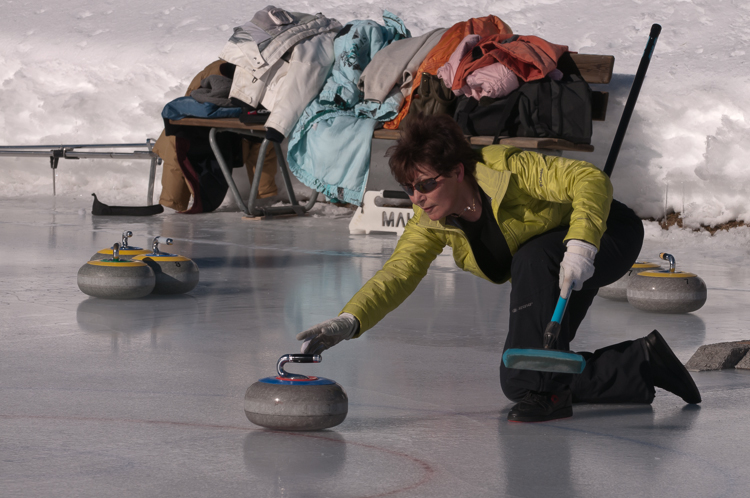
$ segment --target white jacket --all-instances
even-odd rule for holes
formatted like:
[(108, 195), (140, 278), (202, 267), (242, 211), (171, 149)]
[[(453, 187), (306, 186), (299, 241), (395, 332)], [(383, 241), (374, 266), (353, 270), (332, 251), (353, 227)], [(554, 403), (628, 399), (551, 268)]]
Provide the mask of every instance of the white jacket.
[(316, 98), (321, 91), (334, 63), (334, 52), (333, 41), (336, 33), (330, 32), (313, 37), (298, 44), (294, 48), (290, 59), (288, 63), (282, 60), (282, 65), (266, 87), (265, 92), (261, 101), (262, 105), (271, 111), (265, 127), (274, 129), (285, 136), (289, 135), (301, 115), (310, 102)]
[(270, 30), (262, 32), (269, 37), (257, 43), (253, 40), (258, 38), (258, 27), (249, 23), (243, 27), (235, 28), (235, 32), (220, 54), (220, 58), (237, 66), (235, 71), (230, 95), (254, 107), (261, 105), (271, 112), (265, 128), (272, 128), (285, 136), (289, 134), (305, 108), (320, 92), (334, 62), (333, 39), (342, 26), (334, 19), (325, 18), (322, 14), (311, 15), (300, 13), (290, 13), (271, 6), (257, 13), (255, 19), (269, 12), (287, 14), (293, 21), (278, 27), (278, 32)]

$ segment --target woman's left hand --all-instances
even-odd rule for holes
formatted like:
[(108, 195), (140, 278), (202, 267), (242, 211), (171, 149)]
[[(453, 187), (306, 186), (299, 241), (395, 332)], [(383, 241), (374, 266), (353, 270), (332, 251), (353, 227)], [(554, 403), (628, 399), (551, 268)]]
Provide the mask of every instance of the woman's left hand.
[(571, 285), (574, 291), (581, 290), (583, 283), (591, 277), (594, 273), (594, 260), (597, 250), (595, 246), (587, 242), (576, 239), (567, 241), (567, 249), (560, 265), (559, 285), (561, 290), (565, 294)]

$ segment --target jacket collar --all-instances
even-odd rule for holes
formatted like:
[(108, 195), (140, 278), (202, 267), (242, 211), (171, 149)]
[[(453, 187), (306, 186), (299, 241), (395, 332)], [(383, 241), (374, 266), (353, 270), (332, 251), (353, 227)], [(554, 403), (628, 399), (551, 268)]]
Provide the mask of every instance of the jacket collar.
[[(507, 170), (498, 171), (490, 168), (483, 164), (478, 162), (476, 168), (474, 176), (479, 186), (491, 198), (493, 211), (496, 212), (508, 188), (511, 172)], [(446, 224), (446, 218), (434, 221), (425, 216), (422, 209), (415, 205), (414, 208), (418, 217), (417, 224), (423, 227), (427, 228), (447, 230), (459, 230), (459, 228)]]

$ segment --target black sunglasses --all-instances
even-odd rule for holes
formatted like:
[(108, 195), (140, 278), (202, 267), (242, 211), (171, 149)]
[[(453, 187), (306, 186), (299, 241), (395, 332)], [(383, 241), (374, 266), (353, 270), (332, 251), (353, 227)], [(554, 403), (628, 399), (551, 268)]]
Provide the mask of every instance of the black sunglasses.
[(413, 196), (415, 190), (420, 193), (424, 194), (433, 191), (438, 185), (437, 179), (443, 175), (441, 173), (435, 177), (426, 179), (416, 182), (413, 184), (399, 184), (402, 188), (409, 196)]

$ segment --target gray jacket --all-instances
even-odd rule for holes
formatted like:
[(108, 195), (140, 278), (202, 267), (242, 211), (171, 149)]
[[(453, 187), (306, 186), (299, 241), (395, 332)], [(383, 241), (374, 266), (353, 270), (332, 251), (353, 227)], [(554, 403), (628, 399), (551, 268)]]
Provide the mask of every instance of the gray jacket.
[(438, 43), (447, 29), (439, 28), (417, 37), (405, 38), (393, 42), (388, 46), (377, 52), (360, 76), (359, 87), (364, 94), (364, 99), (383, 103), (396, 85), (405, 97), (412, 92), (413, 77), (419, 66), (429, 53)]
[(313, 15), (304, 13), (290, 12), (269, 5), (264, 9), (256, 13), (252, 20), (242, 26), (234, 28), (234, 33), (231, 37), (221, 53), (220, 58), (252, 71), (254, 76), (259, 78), (285, 55), (291, 49), (298, 43), (315, 35), (333, 31), (337, 32), (343, 27), (336, 19), (329, 19), (320, 13)]
[[(288, 134), (307, 105), (320, 91), (333, 61), (333, 37), (343, 28), (337, 20), (327, 18), (319, 13), (315, 15), (288, 11), (269, 6), (255, 14), (252, 20), (242, 26), (237, 27), (220, 54), (220, 58), (237, 66), (234, 76), (230, 95), (254, 107), (261, 105), (272, 112), (265, 127), (275, 129), (284, 135)], [(289, 89), (307, 88), (303, 95)]]

